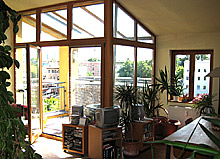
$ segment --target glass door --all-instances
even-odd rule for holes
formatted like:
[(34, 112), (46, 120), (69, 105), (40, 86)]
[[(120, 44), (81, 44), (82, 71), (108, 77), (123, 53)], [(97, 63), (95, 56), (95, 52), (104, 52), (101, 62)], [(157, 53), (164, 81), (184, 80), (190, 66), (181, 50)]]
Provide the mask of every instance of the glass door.
[(28, 136), (31, 143), (33, 143), (42, 132), (42, 117), (41, 100), (42, 102), (41, 96), (42, 98), (41, 91), (41, 84), (40, 57), (40, 50), (38, 47), (31, 45), (26, 44), (26, 46), (21, 48), (17, 48), (16, 51), (16, 58), (20, 63), (21, 67), (18, 69), (16, 69), (16, 104), (20, 104), (21, 105), (23, 109), (23, 113), (24, 117), (22, 117), (22, 120), (27, 128)]

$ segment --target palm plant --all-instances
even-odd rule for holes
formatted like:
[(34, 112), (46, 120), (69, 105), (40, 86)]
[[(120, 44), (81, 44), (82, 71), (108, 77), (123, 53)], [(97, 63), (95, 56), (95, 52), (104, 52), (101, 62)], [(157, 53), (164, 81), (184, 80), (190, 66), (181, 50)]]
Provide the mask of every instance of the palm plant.
[(155, 117), (155, 112), (156, 110), (161, 109), (165, 111), (166, 112), (167, 112), (165, 108), (161, 106), (163, 106), (163, 104), (158, 100), (160, 100), (159, 89), (160, 86), (156, 84), (157, 85), (148, 85), (148, 84), (146, 81), (145, 84), (142, 90), (141, 99), (145, 112), (146, 116), (149, 117)]
[(193, 108), (196, 109), (198, 110), (196, 111), (198, 111), (200, 115), (209, 113), (214, 114), (215, 112), (215, 110), (213, 106), (212, 102), (216, 100), (213, 100), (214, 96), (206, 94), (202, 94), (204, 95), (198, 95), (200, 96), (195, 98), (195, 100), (194, 98), (192, 102), (194, 103)]
[(136, 104), (138, 100), (137, 99), (137, 93), (136, 95), (137, 91), (138, 93), (137, 88), (136, 88), (131, 85), (128, 85), (127, 83), (124, 85), (120, 85), (116, 87), (115, 96), (115, 100), (118, 101), (121, 108), (120, 124), (124, 129), (125, 130), (124, 137), (125, 138), (129, 133), (130, 132), (132, 140), (133, 142), (133, 130), (132, 121), (133, 123), (132, 114), (132, 107)]
[(159, 78), (158, 78), (154, 76), (154, 77), (158, 83), (157, 85), (159, 85), (159, 88), (162, 93), (166, 90), (167, 96), (167, 103), (168, 101), (169, 95), (174, 96), (180, 96), (183, 92), (183, 85), (182, 83), (180, 74), (177, 74), (172, 78), (169, 77), (168, 72), (166, 67), (165, 65), (165, 70), (159, 70)]

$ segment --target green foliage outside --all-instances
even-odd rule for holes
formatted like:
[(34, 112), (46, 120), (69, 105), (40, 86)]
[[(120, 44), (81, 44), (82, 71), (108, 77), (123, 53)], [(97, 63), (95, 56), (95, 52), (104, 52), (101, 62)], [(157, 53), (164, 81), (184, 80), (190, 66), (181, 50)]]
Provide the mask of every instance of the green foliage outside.
[(39, 72), (38, 69), (38, 59), (36, 58), (32, 58), (31, 61), (31, 78), (34, 78), (39, 77), (39, 73), (37, 72)]
[(94, 76), (93, 73), (92, 74), (89, 70), (87, 73), (87, 76)]
[[(137, 62), (137, 77), (144, 78), (151, 78), (152, 70), (152, 60), (144, 60), (146, 61), (141, 61)], [(134, 62), (130, 60), (127, 60), (127, 61), (123, 63), (123, 67), (121, 67), (117, 73), (119, 73), (119, 77), (132, 77), (130, 76), (134, 74)]]
[(44, 106), (45, 104), (44, 109), (44, 113), (47, 113), (48, 112), (60, 110), (60, 100), (56, 98), (52, 97), (50, 98), (48, 98), (44, 99), (44, 104), (45, 102)]
[(20, 112), (16, 109), (12, 108), (9, 104), (14, 103), (13, 94), (11, 91), (8, 91), (8, 87), (12, 84), (8, 81), (11, 77), (8, 71), (14, 64), (18, 69), (20, 65), (17, 60), (11, 58), (11, 48), (9, 45), (5, 45), (5, 40), (7, 40), (6, 31), (9, 28), (10, 24), (9, 22), (11, 21), (13, 25), (13, 33), (17, 33), (19, 29), (17, 23), (21, 19), (21, 15), (17, 15), (17, 12), (13, 10), (5, 4), (3, 0), (0, 0), (0, 133), (0, 158), (3, 159), (32, 159), (43, 158), (38, 154), (36, 154), (31, 146), (30, 142), (26, 140), (26, 136), (27, 132), (26, 128), (20, 118), (16, 117), (15, 112)]
[[(183, 58), (177, 58), (176, 61), (176, 70), (175, 68), (176, 74), (178, 74), (183, 80), (184, 72), (184, 63), (187, 59), (188, 61), (190, 57), (191, 56), (187, 55)], [(205, 54), (198, 54), (200, 55), (196, 55), (195, 58), (197, 60), (210, 60), (210, 58)]]
[(91, 58), (87, 60), (90, 62), (101, 62), (101, 60), (96, 58)]

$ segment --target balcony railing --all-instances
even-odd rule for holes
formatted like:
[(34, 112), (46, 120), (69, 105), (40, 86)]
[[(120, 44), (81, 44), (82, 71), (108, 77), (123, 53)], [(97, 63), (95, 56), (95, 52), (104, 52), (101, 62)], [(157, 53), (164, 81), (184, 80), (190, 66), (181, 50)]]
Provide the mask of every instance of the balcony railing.
[(65, 86), (62, 85), (66, 83), (64, 82), (54, 82), (46, 83), (48, 82), (44, 82), (42, 83), (43, 89), (43, 103), (44, 113), (60, 111), (64, 111), (66, 106), (65, 101), (65, 90), (66, 92)]

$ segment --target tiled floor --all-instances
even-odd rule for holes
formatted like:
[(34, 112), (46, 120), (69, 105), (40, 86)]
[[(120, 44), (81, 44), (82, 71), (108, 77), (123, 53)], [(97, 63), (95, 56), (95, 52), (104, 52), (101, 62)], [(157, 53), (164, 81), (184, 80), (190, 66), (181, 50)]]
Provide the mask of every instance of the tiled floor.
[[(33, 147), (36, 151), (37, 153), (41, 154), (44, 159), (63, 159), (68, 158), (66, 159), (80, 158), (81, 156), (82, 155), (75, 154), (71, 154), (65, 153), (62, 149), (62, 142), (50, 139), (45, 138), (43, 137), (39, 137), (35, 142), (33, 145)], [(157, 159), (165, 159), (166, 149), (165, 145), (155, 145), (154, 148), (154, 158)], [(126, 159), (150, 159), (152, 158), (150, 149), (149, 149), (142, 152), (136, 157), (131, 158), (127, 157), (124, 158)], [(175, 159), (174, 158), (171, 153), (171, 159)], [(84, 158), (88, 158), (86, 155)]]

